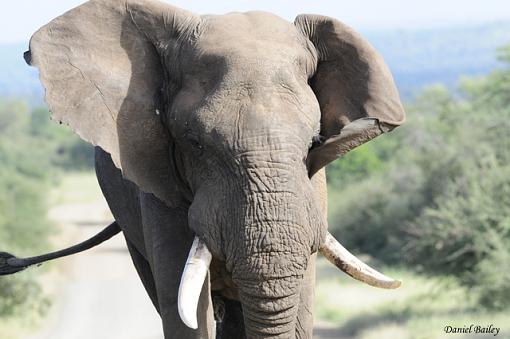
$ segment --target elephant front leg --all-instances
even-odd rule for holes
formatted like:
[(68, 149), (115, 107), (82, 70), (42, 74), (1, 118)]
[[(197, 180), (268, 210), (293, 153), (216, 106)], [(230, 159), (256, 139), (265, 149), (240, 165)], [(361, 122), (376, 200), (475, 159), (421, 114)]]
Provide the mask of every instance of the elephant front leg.
[(153, 274), (164, 331), (165, 339), (211, 339), (215, 338), (215, 332), (209, 278), (207, 278), (202, 289), (197, 311), (198, 321), (198, 329), (194, 330), (187, 327), (180, 318), (177, 305), (179, 284), (187, 257), (193, 241), (194, 235), (187, 227), (187, 211), (183, 209), (173, 209), (168, 207), (162, 202), (150, 194), (141, 193), (140, 198), (145, 244), (147, 251), (147, 255)]
[(239, 301), (227, 298), (219, 293), (213, 293), (213, 300), (214, 312), (216, 323), (216, 339), (246, 339), (242, 306)]

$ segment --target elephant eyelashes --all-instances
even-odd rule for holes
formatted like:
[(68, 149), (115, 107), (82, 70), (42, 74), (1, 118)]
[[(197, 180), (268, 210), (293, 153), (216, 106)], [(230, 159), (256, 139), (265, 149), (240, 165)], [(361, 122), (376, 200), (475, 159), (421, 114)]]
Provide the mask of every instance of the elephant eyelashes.
[(190, 143), (193, 148), (197, 151), (199, 155), (202, 155), (203, 153), (203, 147), (199, 142), (195, 140), (191, 140)]
[(309, 150), (311, 150), (318, 147), (322, 145), (326, 139), (325, 137), (319, 134), (320, 135), (317, 135), (312, 138), (312, 142), (310, 147)]
[(203, 153), (203, 146), (200, 142), (198, 137), (192, 132), (191, 131), (187, 131), (184, 136), (184, 138), (189, 145), (200, 155), (204, 154)]

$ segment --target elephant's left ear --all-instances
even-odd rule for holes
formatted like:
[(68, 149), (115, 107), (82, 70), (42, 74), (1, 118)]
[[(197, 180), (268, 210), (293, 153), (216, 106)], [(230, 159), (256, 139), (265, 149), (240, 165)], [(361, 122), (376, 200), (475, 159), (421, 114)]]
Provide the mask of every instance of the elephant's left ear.
[(334, 18), (316, 15), (299, 15), (295, 21), (295, 26), (310, 40), (318, 59), (317, 70), (310, 83), (321, 107), (321, 135), (324, 140), (320, 145), (310, 151), (307, 161), (310, 176), (329, 163), (356, 147), (383, 133), (391, 130), (405, 121), (405, 114), (392, 76), (383, 59), (370, 44), (352, 29)]
[(172, 174), (171, 152), (172, 138), (158, 116), (170, 103), (164, 102), (171, 93), (163, 93), (163, 88), (169, 89), (175, 78), (162, 63), (163, 58), (175, 53), (178, 42), (193, 32), (199, 19), (192, 14), (164, 3), (152, 0), (91, 0), (55, 19), (37, 31), (32, 37), (29, 51), (24, 54), (28, 63), (39, 68), (41, 80), (46, 90), (46, 99), (54, 120), (69, 125), (82, 139), (100, 147), (110, 154), (116, 166), (121, 169), (124, 177), (137, 184), (143, 191), (152, 193), (168, 204), (175, 205), (181, 197)]

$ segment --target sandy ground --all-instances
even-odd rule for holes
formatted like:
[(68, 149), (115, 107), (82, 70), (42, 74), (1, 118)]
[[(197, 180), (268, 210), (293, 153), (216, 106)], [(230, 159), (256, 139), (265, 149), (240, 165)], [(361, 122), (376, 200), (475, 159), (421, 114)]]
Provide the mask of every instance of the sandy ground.
[[(44, 278), (43, 284), (52, 297), (53, 307), (44, 327), (37, 333), (25, 339), (163, 339), (159, 318), (144, 290), (129, 257), (123, 237), (119, 235), (107, 242), (87, 252), (59, 260), (50, 274)], [(93, 203), (81, 203), (60, 205), (50, 210), (50, 218), (60, 225), (62, 232), (56, 242), (61, 246), (67, 246), (90, 237), (111, 222), (112, 218), (103, 199)], [(327, 323), (319, 322), (316, 327), (314, 339), (339, 338), (337, 330)]]
[[(144, 290), (129, 257), (123, 237), (119, 235), (109, 241), (87, 252), (69, 258), (61, 259), (56, 268), (44, 283), (53, 295), (54, 306), (44, 328), (38, 333), (26, 339), (163, 339), (159, 318)], [(57, 206), (50, 211), (50, 217), (61, 225), (64, 234), (62, 238), (69, 244), (88, 238), (99, 231), (112, 220), (104, 200), (89, 204), (74, 204)]]

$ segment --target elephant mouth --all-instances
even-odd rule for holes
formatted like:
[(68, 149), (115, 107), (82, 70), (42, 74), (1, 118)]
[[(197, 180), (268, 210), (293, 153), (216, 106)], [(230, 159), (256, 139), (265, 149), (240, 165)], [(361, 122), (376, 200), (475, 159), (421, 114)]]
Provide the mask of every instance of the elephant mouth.
[[(203, 285), (208, 273), (210, 264), (212, 259), (212, 255), (205, 243), (200, 238), (195, 237), (187, 259), (180, 283), (178, 297), (178, 309), (180, 317), (184, 324), (193, 329), (198, 329), (197, 312), (198, 302)], [(320, 252), (332, 263), (341, 270), (353, 278), (374, 287), (389, 289), (394, 289), (400, 287), (401, 281), (390, 278), (364, 263), (346, 249), (328, 232), (324, 243), (320, 248)]]

